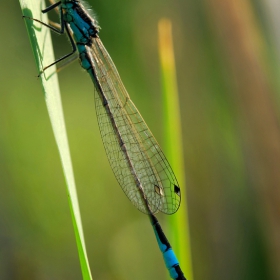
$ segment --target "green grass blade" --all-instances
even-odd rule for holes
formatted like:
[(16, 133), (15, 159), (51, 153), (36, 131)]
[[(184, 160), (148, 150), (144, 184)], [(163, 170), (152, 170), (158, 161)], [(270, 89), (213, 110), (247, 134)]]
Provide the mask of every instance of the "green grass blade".
[[(51, 67), (41, 76), (41, 80), (52, 127), (62, 163), (65, 178), (67, 186), (68, 198), (75, 234), (83, 277), (86, 280), (91, 280), (92, 278), (87, 257), (78, 202), (73, 171), (65, 126), (57, 76), (55, 71), (55, 67)], [(25, 20), (32, 48), (35, 58), (38, 71), (44, 66), (48, 65), (54, 61), (54, 57), (50, 33), (49, 29), (36, 22), (29, 20)], [(42, 14), (41, 11), (45, 6), (44, 1), (32, 0), (19, 0), (22, 9), (23, 15), (41, 20), (44, 22), (48, 22), (47, 16)]]
[(181, 268), (188, 280), (192, 280), (193, 279), (190, 243), (187, 207), (187, 201), (184, 172), (183, 149), (182, 138), (179, 99), (177, 88), (175, 65), (172, 38), (172, 28), (171, 21), (167, 19), (161, 19), (158, 24), (159, 32), (159, 49), (161, 68), (161, 72), (162, 88), (164, 96), (164, 115), (165, 119), (164, 123), (165, 127), (165, 133), (164, 137), (165, 141), (165, 151), (168, 159), (177, 177), (181, 188), (182, 198), (180, 209), (174, 215), (170, 217), (169, 222), (170, 228), (169, 232), (171, 236), (170, 240), (174, 250), (179, 260)]

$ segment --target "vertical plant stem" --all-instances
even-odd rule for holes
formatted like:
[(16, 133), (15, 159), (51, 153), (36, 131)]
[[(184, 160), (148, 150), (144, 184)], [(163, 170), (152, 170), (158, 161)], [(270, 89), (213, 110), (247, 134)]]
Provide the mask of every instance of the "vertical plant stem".
[(165, 142), (165, 152), (170, 163), (175, 172), (181, 188), (182, 196), (181, 205), (179, 211), (170, 218), (170, 223), (171, 243), (178, 257), (181, 267), (185, 274), (188, 280), (193, 280), (191, 253), (187, 206), (187, 197), (186, 192), (184, 170), (183, 149), (181, 125), (179, 100), (177, 86), (175, 64), (172, 37), (172, 25), (170, 19), (161, 19), (158, 24), (159, 40), (159, 50), (161, 69), (162, 88), (164, 97), (164, 122), (165, 132), (164, 136)]
[[(61, 160), (67, 187), (67, 193), (70, 209), (77, 245), (80, 261), (83, 278), (85, 280), (91, 280), (92, 278), (88, 261), (82, 226), (73, 170), (71, 160), (63, 112), (57, 75), (55, 65), (45, 71), (40, 77), (47, 107), (54, 135)], [(45, 66), (55, 61), (50, 33), (50, 30), (41, 24), (33, 21), (29, 19), (25, 19), (26, 24), (33, 52), (38, 70), (38, 72)], [(20, 0), (20, 3), (22, 10), (24, 16), (41, 20), (47, 23), (48, 19), (46, 14), (42, 14), (41, 11), (45, 6), (44, 1), (32, 0)]]

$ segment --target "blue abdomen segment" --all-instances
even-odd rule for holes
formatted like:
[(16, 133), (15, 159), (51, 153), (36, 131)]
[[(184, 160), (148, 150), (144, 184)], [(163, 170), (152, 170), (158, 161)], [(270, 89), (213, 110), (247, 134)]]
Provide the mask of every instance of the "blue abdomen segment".
[(161, 239), (160, 237), (161, 233), (159, 232), (158, 231), (158, 227), (156, 226), (160, 224), (154, 224), (153, 227), (156, 237), (158, 244), (160, 249), (163, 254), (164, 261), (166, 266), (169, 271), (170, 275), (172, 279), (178, 279), (178, 275), (174, 267), (175, 266), (179, 265), (179, 263), (176, 257), (174, 252), (169, 243), (168, 244), (164, 244)]
[(170, 249), (167, 249), (167, 251), (163, 252), (164, 262), (165, 260), (166, 265), (168, 268), (168, 269), (174, 266), (174, 265), (178, 265), (179, 263), (179, 262), (176, 257), (174, 251), (173, 252), (172, 248), (168, 248)]
[(169, 271), (171, 278), (175, 280), (186, 280), (186, 279), (179, 265), (179, 262), (171, 246), (162, 230), (161, 226), (157, 220), (154, 215), (150, 214), (150, 220), (154, 230), (156, 237), (158, 245), (163, 255), (164, 261), (166, 266)]
[(170, 275), (172, 279), (178, 279), (178, 273), (177, 273), (175, 268), (173, 267), (179, 265), (179, 263), (172, 248), (169, 248), (167, 251), (163, 252), (163, 256), (166, 266), (169, 271)]

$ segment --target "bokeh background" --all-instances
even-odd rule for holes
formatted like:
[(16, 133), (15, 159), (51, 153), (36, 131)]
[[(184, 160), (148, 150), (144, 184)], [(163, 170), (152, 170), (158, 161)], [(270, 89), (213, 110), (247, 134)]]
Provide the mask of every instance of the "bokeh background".
[[(160, 144), (164, 145), (163, 99), (161, 93), (157, 25), (160, 18), (166, 17), (172, 20), (178, 86), (182, 123), (186, 184), (187, 188), (182, 199), (188, 199), (188, 208), (194, 279), (240, 279), (280, 279), (280, 139), (279, 120), (280, 2), (275, 0), (177, 0), (91, 1), (90, 4), (98, 16), (101, 27), (100, 37), (113, 59), (129, 92)], [(82, 279), (61, 165), (50, 124), (27, 33), (18, 1), (1, 0), (0, 33), (0, 210), (0, 279)], [(62, 97), (89, 259), (94, 279), (104, 280), (135, 279), (165, 279), (166, 271), (147, 218), (133, 207), (117, 184), (106, 158), (98, 130), (94, 107), (93, 86), (88, 76), (76, 62), (59, 74)], [(70, 50), (66, 37), (53, 35), (57, 58)], [(166, 218), (159, 216), (164, 228)]]

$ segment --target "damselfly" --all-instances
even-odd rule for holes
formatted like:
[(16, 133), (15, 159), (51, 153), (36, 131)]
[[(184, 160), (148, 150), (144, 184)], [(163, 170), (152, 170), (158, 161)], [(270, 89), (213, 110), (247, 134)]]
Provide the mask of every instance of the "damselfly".
[(173, 279), (185, 279), (173, 251), (153, 214), (160, 211), (166, 214), (172, 214), (178, 210), (180, 203), (180, 189), (175, 176), (167, 160), (154, 137), (136, 107), (131, 100), (122, 82), (115, 66), (99, 37), (99, 27), (95, 18), (91, 16), (79, 0), (62, 0), (51, 5), (41, 12), (46, 13), (58, 7), (60, 16), (61, 24), (59, 28), (55, 25), (49, 25), (38, 20), (32, 19), (48, 27), (57, 33), (62, 34), (66, 31), (72, 46), (72, 52), (43, 68), (41, 74), (48, 68), (72, 55), (78, 50), (81, 65), (89, 74), (95, 86), (95, 102), (97, 118), (102, 139), (112, 169), (122, 189), (134, 205), (141, 211), (149, 215), (152, 224), (161, 250), (164, 256), (167, 267)]

